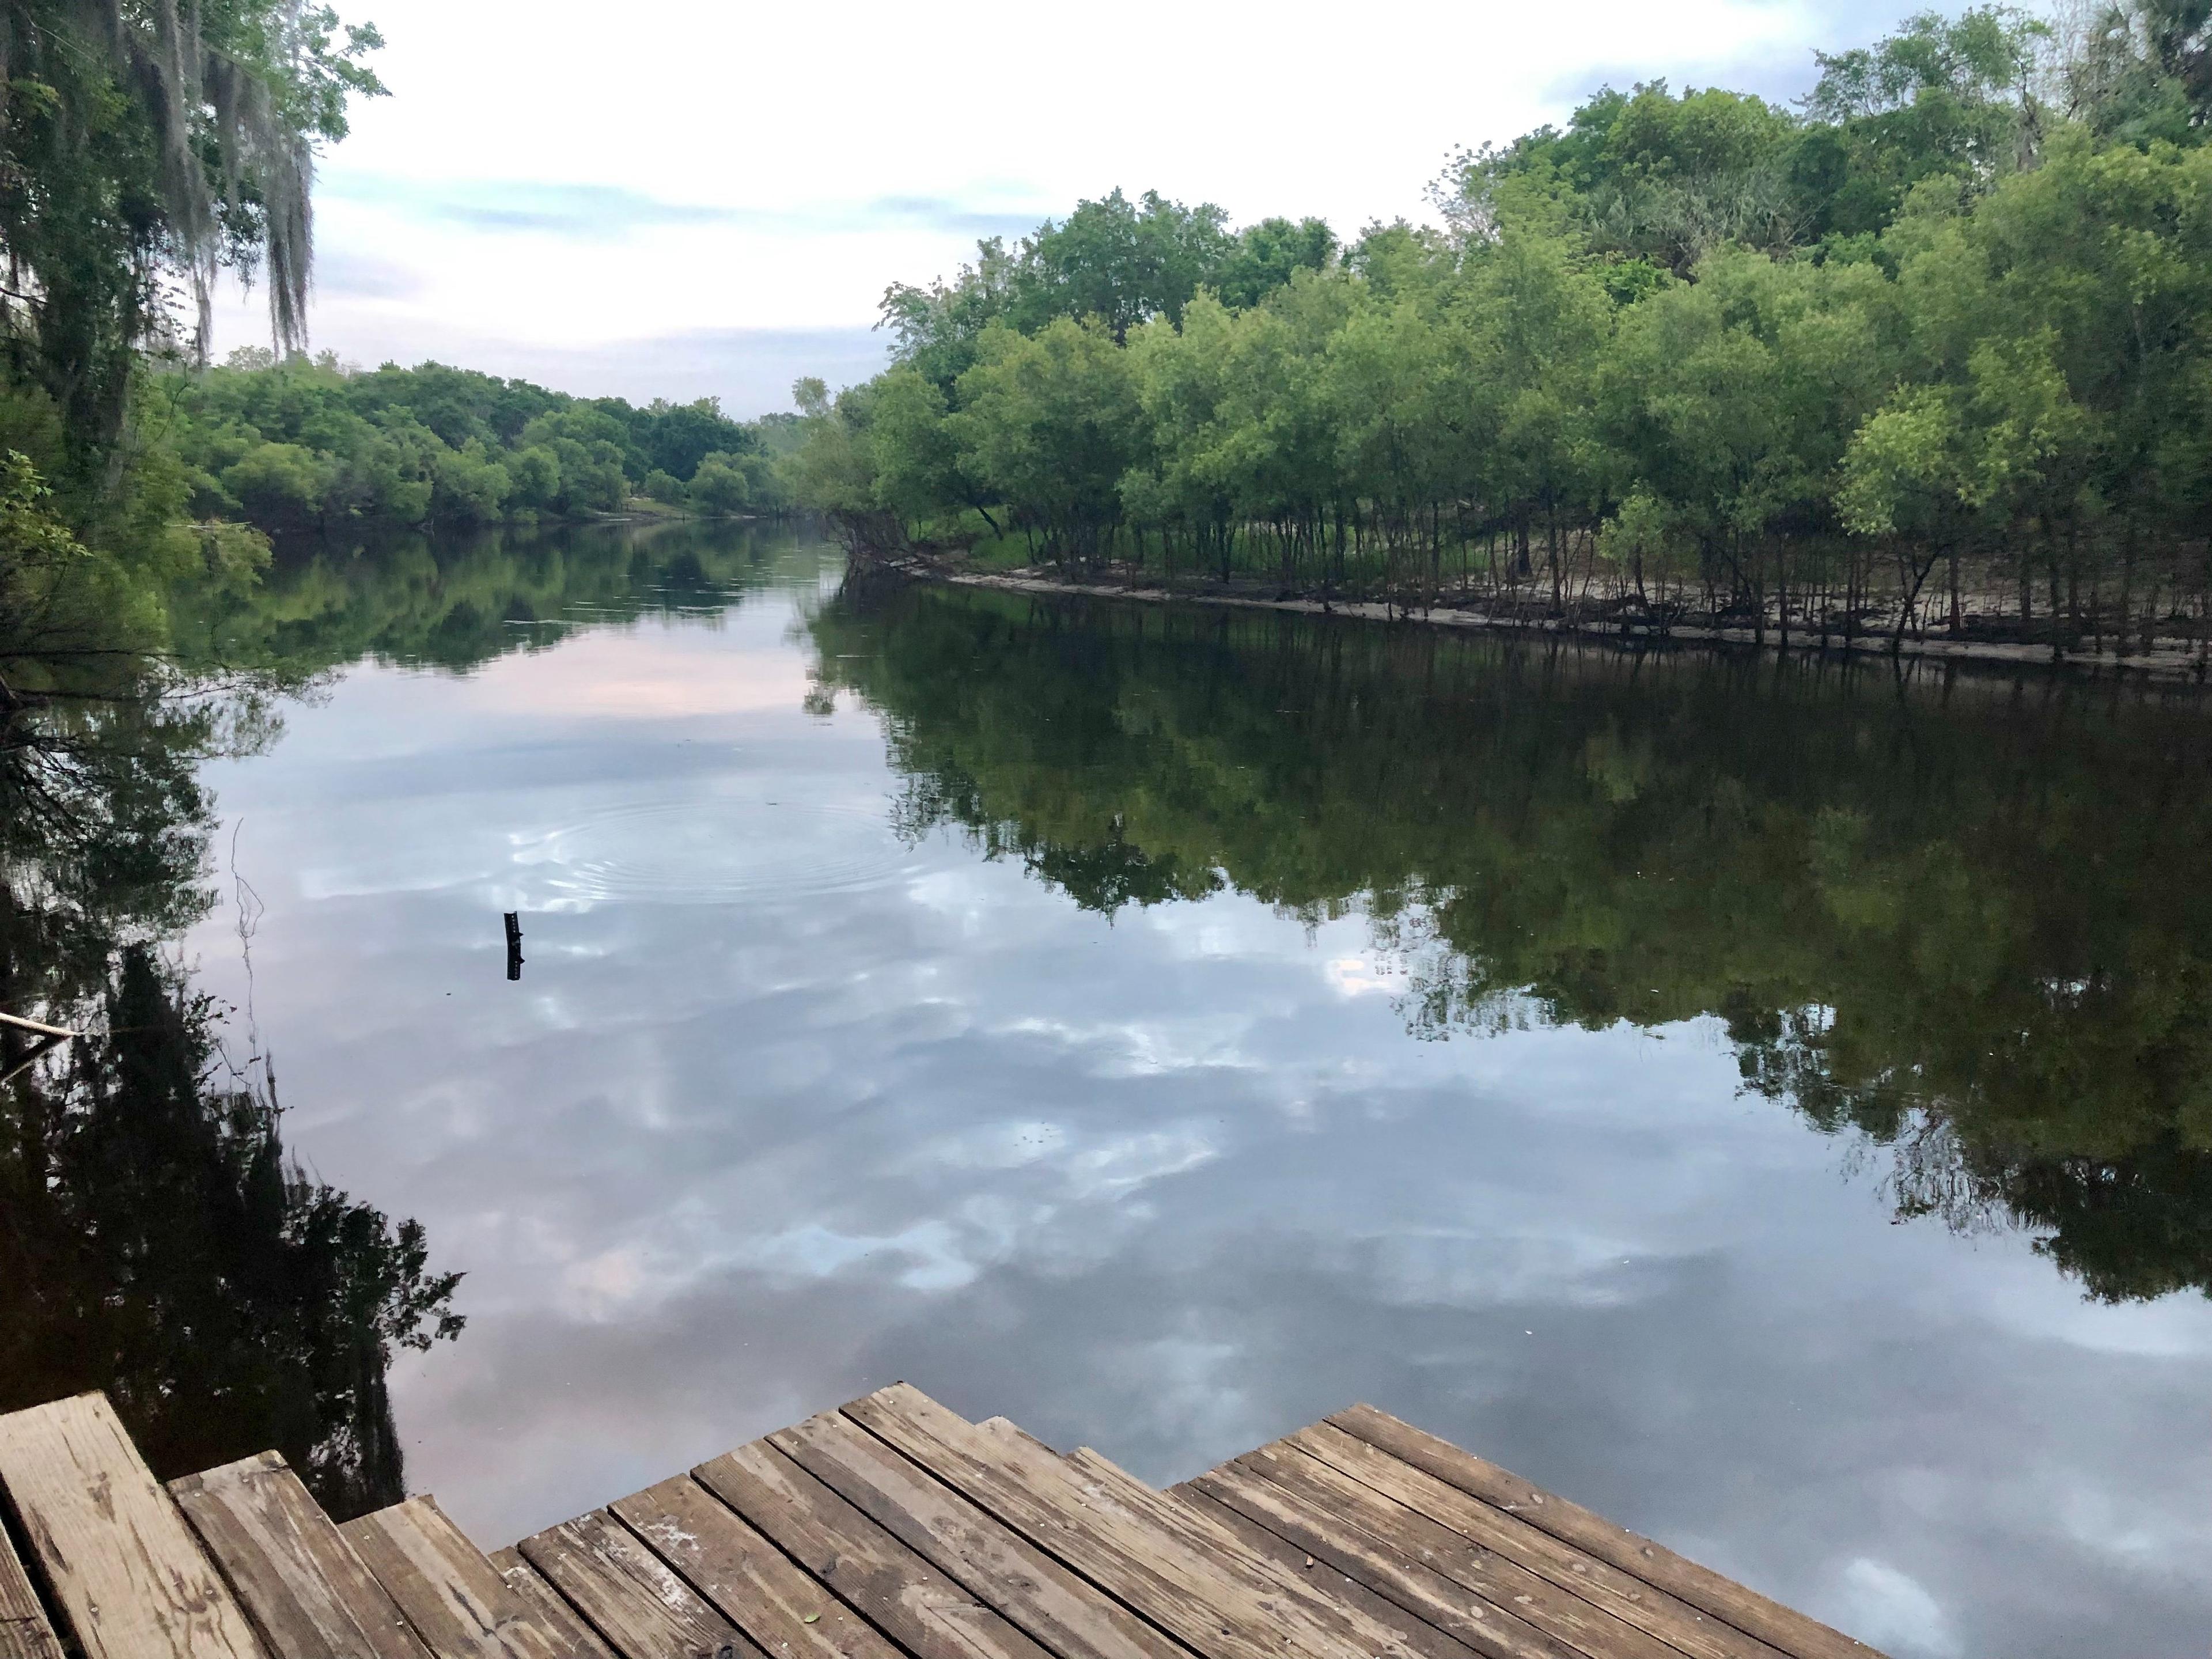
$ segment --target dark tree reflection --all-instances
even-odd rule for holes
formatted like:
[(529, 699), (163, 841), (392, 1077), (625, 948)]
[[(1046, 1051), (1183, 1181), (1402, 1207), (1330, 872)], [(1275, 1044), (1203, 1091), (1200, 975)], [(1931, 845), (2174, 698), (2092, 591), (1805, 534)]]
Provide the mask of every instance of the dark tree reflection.
[(2096, 1297), (2149, 1297), (2212, 1282), (2212, 710), (2196, 694), (1759, 657), (1649, 654), (1203, 610), (1176, 611), (896, 586), (848, 592), (814, 621), (825, 687), (856, 692), (885, 715), (908, 835), (948, 828), (1102, 911), (1200, 896), (1225, 883), (1309, 921), (1358, 910), (1394, 962), (1409, 1032), (1429, 1040), (1546, 1024), (1720, 1022), (1736, 1051), (1743, 1086), (1874, 1151), (1902, 1218), (1932, 1217), (1964, 1230), (2016, 1225)]
[(158, 1474), (167, 1477), (277, 1448), (332, 1513), (343, 1518), (404, 1496), (404, 1471), (385, 1381), (392, 1352), (459, 1333), (450, 1299), (459, 1275), (430, 1272), (422, 1231), (308, 1177), (284, 1152), (277, 1103), (265, 1058), (227, 1056), (217, 1010), (164, 955), (164, 943), (206, 909), (210, 807), (194, 771), (209, 752), (252, 745), (271, 729), (261, 697), (246, 688), (192, 690), (134, 672), (120, 680), (18, 693), (0, 722), (0, 1009), (70, 1026), (86, 1035), (26, 1066), (32, 1036), (0, 1026), (0, 1410), (94, 1388), (107, 1389)]

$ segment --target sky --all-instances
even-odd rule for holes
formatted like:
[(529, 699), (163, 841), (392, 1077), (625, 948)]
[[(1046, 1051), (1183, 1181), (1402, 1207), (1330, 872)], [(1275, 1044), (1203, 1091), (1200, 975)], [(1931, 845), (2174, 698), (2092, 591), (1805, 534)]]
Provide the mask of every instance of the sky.
[[(1786, 100), (1810, 87), (1814, 50), (1863, 44), (1893, 24), (1904, 0), (1559, 0), (1551, 4), (1381, 0), (1362, 7), (1134, 0), (1107, 13), (986, 0), (932, 8), (865, 1), (769, 9), (695, 0), (633, 0), (610, 29), (604, 8), (561, 0), (348, 0), (343, 15), (379, 25), (389, 44), (375, 62), (392, 95), (359, 107), (351, 136), (324, 157), (316, 200), (318, 258), (311, 343), (366, 365), (435, 358), (592, 395), (716, 397), (741, 418), (789, 406), (789, 382), (803, 373), (848, 385), (880, 367), (884, 337), (871, 330), (884, 287), (952, 273), (985, 234), (1016, 234), (1115, 186), (1220, 204), (1237, 223), (1273, 214), (1324, 216), (1343, 235), (1376, 218), (1424, 216), (1423, 190), (1449, 152), (1558, 119), (1597, 85), (1664, 76), (1674, 85), (1723, 83)], [(266, 336), (260, 297), (233, 295), (218, 324), (218, 350)]]

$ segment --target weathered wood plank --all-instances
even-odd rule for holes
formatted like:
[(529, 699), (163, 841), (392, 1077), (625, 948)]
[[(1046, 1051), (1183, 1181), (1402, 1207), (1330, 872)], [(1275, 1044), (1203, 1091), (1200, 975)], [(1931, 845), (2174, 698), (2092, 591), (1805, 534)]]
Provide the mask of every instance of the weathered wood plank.
[(977, 1598), (988, 1604), (1061, 1659), (1189, 1659), (1187, 1650), (926, 1471), (838, 1414), (826, 1413), (768, 1437), (770, 1443)]
[(399, 1607), (435, 1659), (574, 1659), (571, 1650), (532, 1616), (531, 1609), (428, 1495), (422, 1495), (342, 1524), (339, 1530)]
[(1553, 1493), (1542, 1490), (1480, 1457), (1370, 1406), (1360, 1405), (1330, 1416), (1328, 1424), (1589, 1555), (1798, 1659), (1881, 1659), (1866, 1645)]
[(289, 1659), (427, 1659), (427, 1650), (409, 1626), (401, 1611), (279, 1454), (272, 1451), (169, 1482), (169, 1492), (230, 1584), (271, 1652)]
[[(1324, 1422), (1243, 1460), (1272, 1478), (1279, 1468), (1309, 1470), (1316, 1462), (1389, 1500), (1412, 1509), (1451, 1531), (1661, 1638), (1696, 1659), (1784, 1659), (1779, 1650), (1729, 1624), (1552, 1536)], [(1259, 1462), (1279, 1455), (1280, 1462)]]
[(0, 1417), (0, 1477), (61, 1614), (88, 1659), (162, 1659), (172, 1655), (202, 1659), (260, 1659), (262, 1650), (250, 1623), (167, 1493), (153, 1478), (104, 1395), (88, 1394)]
[(919, 1555), (769, 1444), (756, 1443), (698, 1467), (692, 1475), (803, 1567), (829, 1586), (916, 1659), (1048, 1659), (1046, 1650), (978, 1598), (950, 1580)]
[(1396, 1634), (1352, 1609), (1283, 1577), (1230, 1534), (1189, 1508), (1108, 1466), (1086, 1468), (977, 1428), (906, 1384), (898, 1384), (846, 1405), (842, 1413), (1209, 1659), (1279, 1659), (1283, 1651), (1355, 1659), (1407, 1651)]
[(638, 1539), (605, 1511), (597, 1511), (534, 1534), (516, 1547), (582, 1615), (623, 1659), (763, 1659), (757, 1647), (710, 1606)]
[(28, 1574), (4, 1533), (0, 1533), (0, 1659), (62, 1659), (62, 1646), (41, 1606)]
[(619, 1659), (552, 1587), (512, 1546), (491, 1553), (487, 1558), (506, 1583), (516, 1593), (537, 1623), (581, 1659)]
[(685, 1474), (612, 1504), (613, 1513), (722, 1613), (766, 1651), (805, 1659), (899, 1659), (898, 1650), (821, 1583), (793, 1565), (775, 1547), (708, 1491)]
[(1448, 1556), (1454, 1534), (1601, 1608), (1697, 1659), (1783, 1659), (1778, 1649), (1543, 1532), (1324, 1422), (1237, 1461), (1268, 1478), (1314, 1480), (1316, 1467), (1331, 1471), (1324, 1479), (1336, 1491), (1366, 1489), (1387, 1504), (1410, 1509), (1448, 1533), (1436, 1547)]
[(1170, 1494), (1188, 1504), (1238, 1536), (1248, 1547), (1287, 1572), (1297, 1573), (1322, 1594), (1346, 1601), (1400, 1632), (1410, 1650), (1425, 1659), (1465, 1659), (1478, 1651), (1413, 1614), (1344, 1572), (1208, 1494), (1196, 1483), (1184, 1483), (1170, 1488)]
[(1673, 1649), (1502, 1558), (1487, 1554), (1443, 1525), (1378, 1495), (1278, 1442), (1285, 1449), (1263, 1449), (1200, 1478), (1204, 1489), (1279, 1531), (1421, 1615), (1464, 1635), (1459, 1619), (1494, 1629), (1501, 1613), (1535, 1633), (1558, 1655), (1588, 1654), (1597, 1659), (1680, 1659)]

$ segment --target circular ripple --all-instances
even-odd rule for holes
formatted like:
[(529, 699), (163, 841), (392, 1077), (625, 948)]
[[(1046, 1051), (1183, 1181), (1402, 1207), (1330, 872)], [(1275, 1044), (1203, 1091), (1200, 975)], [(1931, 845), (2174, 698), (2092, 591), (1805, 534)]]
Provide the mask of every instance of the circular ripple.
[(718, 903), (852, 891), (885, 884), (907, 868), (910, 854), (891, 833), (880, 805), (718, 799), (625, 804), (519, 842), (515, 863), (535, 871), (554, 897), (598, 902)]

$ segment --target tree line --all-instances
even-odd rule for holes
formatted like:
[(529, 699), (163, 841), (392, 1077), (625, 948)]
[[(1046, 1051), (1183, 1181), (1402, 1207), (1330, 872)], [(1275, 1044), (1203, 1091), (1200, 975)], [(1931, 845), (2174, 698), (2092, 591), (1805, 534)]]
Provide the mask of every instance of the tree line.
[[(791, 506), (783, 466), (799, 436), (794, 416), (737, 422), (710, 398), (682, 404), (583, 398), (435, 363), (363, 370), (307, 350), (306, 305), (313, 254), (310, 199), (316, 156), (346, 136), (351, 110), (386, 91), (371, 63), (382, 37), (325, 5), (280, 0), (0, 0), (0, 239), (9, 275), (0, 289), (0, 720), (51, 702), (78, 672), (133, 653), (181, 647), (173, 615), (183, 592), (247, 592), (269, 558), (268, 536), (295, 532), (331, 537), (633, 514), (778, 515)], [(209, 366), (210, 295), (225, 272), (257, 284), (268, 299), (270, 343)]]
[(725, 415), (715, 398), (636, 406), (620, 398), (579, 398), (526, 382), (427, 362), (410, 370), (390, 363), (368, 372), (343, 366), (331, 353), (279, 361), (269, 349), (244, 348), (221, 368), (175, 373), (154, 381), (148, 421), (182, 465), (189, 517), (247, 521), (269, 531), (335, 528), (355, 524), (476, 526), (519, 519), (579, 518), (621, 513), (634, 495), (710, 514), (781, 514), (791, 502), (775, 464), (797, 420), (784, 415), (743, 423)]
[(896, 362), (809, 421), (794, 483), (863, 552), (962, 551), (972, 559), (1424, 605), (1449, 602), (1662, 631), (1692, 621), (1824, 638), (1946, 631), (2134, 650), (2153, 637), (2212, 640), (2212, 26), (2191, 0), (2131, 0), (2047, 21), (2002, 7), (1912, 17), (1873, 48), (1819, 57), (1819, 82), (1795, 111), (1724, 88), (1601, 90), (1560, 126), (1455, 157), (1431, 190), (1442, 225), (1376, 224), (1340, 248), (1322, 225), (1271, 219), (1232, 236), (1217, 209), (1110, 195), (927, 288), (893, 287), (883, 304)]

